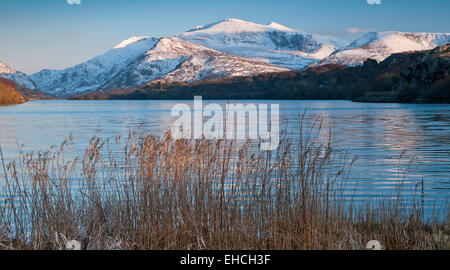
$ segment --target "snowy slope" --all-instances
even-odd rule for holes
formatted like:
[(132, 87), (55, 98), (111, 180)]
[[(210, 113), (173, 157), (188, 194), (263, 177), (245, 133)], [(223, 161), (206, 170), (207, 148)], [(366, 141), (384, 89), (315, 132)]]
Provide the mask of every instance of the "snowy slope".
[(125, 67), (143, 53), (150, 49), (157, 43), (158, 39), (146, 37), (134, 37), (120, 43), (111, 50), (104, 54), (96, 57), (86, 62), (64, 70), (44, 70), (30, 76), (42, 92), (58, 96), (68, 96), (76, 94), (91, 92), (98, 89), (121, 71)]
[(101, 89), (110, 89), (137, 86), (150, 81), (157, 80), (184, 82), (189, 82), (209, 79), (242, 76), (250, 76), (270, 72), (275, 72), (288, 71), (289, 69), (271, 65), (266, 63), (255, 61), (237, 56), (225, 54), (206, 47), (195, 44), (176, 38), (162, 38), (153, 48), (142, 55), (129, 65), (113, 79)]
[(16, 71), (7, 65), (0, 61), (0, 74), (12, 74), (16, 72)]
[(0, 76), (1, 78), (5, 78), (15, 82), (20, 85), (24, 87), (35, 91), (36, 87), (32, 80), (31, 80), (29, 76), (21, 72), (15, 70), (4, 63), (0, 61)]
[(292, 69), (301, 69), (311, 64), (323, 59), (331, 54), (337, 49), (346, 45), (345, 41), (329, 36), (312, 35), (298, 30), (294, 30), (276, 23), (271, 23), (267, 25), (263, 25), (244, 21), (237, 19), (226, 19), (216, 23), (197, 27), (184, 33), (178, 34), (178, 38), (226, 53), (249, 58)]
[(331, 64), (360, 65), (369, 58), (374, 59), (380, 62), (384, 60), (394, 53), (398, 53), (412, 51), (430, 50), (438, 46), (444, 45), (450, 42), (450, 33), (445, 33), (441, 34), (437, 33), (410, 33), (389, 31), (391, 32), (372, 32), (367, 34), (361, 38), (356, 40), (348, 46), (338, 50), (328, 57), (319, 63), (320, 65)]

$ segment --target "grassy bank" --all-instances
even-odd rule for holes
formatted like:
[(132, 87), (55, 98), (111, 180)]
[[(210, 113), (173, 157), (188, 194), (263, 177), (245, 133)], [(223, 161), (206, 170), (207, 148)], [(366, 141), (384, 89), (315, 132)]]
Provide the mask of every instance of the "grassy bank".
[(21, 104), (25, 102), (25, 98), (22, 96), (20, 92), (16, 90), (17, 85), (13, 82), (2, 78), (0, 78), (0, 106), (4, 105)]
[(301, 137), (298, 141), (283, 140), (278, 153), (260, 152), (258, 146), (250, 143), (237, 144), (231, 141), (173, 141), (169, 134), (162, 138), (134, 133), (125, 139), (118, 137), (112, 142), (93, 137), (82, 158), (70, 158), (70, 140), (50, 152), (20, 153), (20, 160), (5, 164), (6, 178), (2, 178), (1, 194), (5, 194), (0, 211), (0, 249), (64, 249), (67, 240), (78, 240), (84, 249), (259, 249), (364, 249), (367, 242), (373, 239), (379, 240), (386, 249), (449, 249), (449, 218), (424, 217), (421, 189), (418, 185), (417, 199), (410, 201), (397, 200), (359, 204), (348, 199), (348, 194), (344, 197), (346, 179), (354, 160), (333, 150), (332, 144), (318, 140), (319, 122), (314, 128), (306, 130), (300, 127)]

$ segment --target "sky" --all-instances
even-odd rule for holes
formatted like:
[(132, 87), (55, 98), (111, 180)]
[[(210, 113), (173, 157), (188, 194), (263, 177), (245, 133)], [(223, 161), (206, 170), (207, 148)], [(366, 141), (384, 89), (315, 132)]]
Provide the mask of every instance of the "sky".
[(17, 70), (30, 74), (45, 69), (63, 69), (81, 63), (107, 51), (125, 39), (134, 36), (151, 36), (156, 37), (171, 36), (199, 25), (204, 25), (227, 18), (236, 18), (262, 24), (276, 22), (289, 27), (311, 33), (322, 34), (331, 34), (351, 41), (371, 31), (440, 32), (450, 32), (450, 0), (257, 0), (88, 0), (0, 0), (0, 60)]

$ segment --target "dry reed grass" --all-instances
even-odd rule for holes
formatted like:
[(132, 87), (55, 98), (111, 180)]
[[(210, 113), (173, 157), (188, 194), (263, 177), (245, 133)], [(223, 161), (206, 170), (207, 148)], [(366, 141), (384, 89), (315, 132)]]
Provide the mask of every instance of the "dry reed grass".
[(300, 128), (300, 139), (295, 142), (284, 139), (278, 152), (260, 152), (256, 144), (220, 140), (174, 141), (169, 134), (161, 138), (132, 132), (124, 143), (119, 136), (112, 142), (95, 137), (91, 140), (82, 158), (67, 158), (70, 139), (57, 148), (47, 152), (29, 153), (20, 152), (20, 160), (5, 164), (5, 177), (0, 194), (4, 194), (0, 211), (0, 249), (64, 249), (67, 239), (81, 241), (83, 249), (203, 250), (207, 249), (230, 250), (239, 249), (250, 250), (273, 249), (282, 250), (363, 249), (367, 240), (378, 239), (386, 249), (441, 249), (449, 247), (448, 217), (441, 221), (437, 219), (425, 219), (420, 194), (417, 200), (406, 202), (400, 200), (362, 204), (343, 199), (347, 176), (354, 160), (333, 150), (332, 144), (319, 141), (320, 122), (310, 129)]

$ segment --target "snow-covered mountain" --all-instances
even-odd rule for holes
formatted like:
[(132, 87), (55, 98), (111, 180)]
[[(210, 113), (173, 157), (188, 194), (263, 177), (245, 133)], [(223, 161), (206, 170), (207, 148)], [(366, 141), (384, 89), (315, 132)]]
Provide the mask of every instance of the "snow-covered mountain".
[(333, 53), (335, 50), (348, 44), (349, 43), (337, 38), (329, 36), (312, 35), (298, 30), (294, 30), (276, 23), (271, 23), (267, 25), (263, 25), (236, 19), (226, 19), (215, 23), (204, 26), (198, 26), (186, 32), (177, 35), (178, 38), (226, 53), (240, 56), (292, 69), (301, 69), (311, 64), (323, 59)]
[[(216, 23), (202, 27), (180, 34), (176, 37), (159, 39), (144, 37), (134, 37), (124, 41), (108, 52), (76, 66), (63, 70), (43, 70), (31, 76), (40, 91), (57, 96), (67, 96), (91, 92), (101, 89), (109, 89), (115, 87), (135, 86), (156, 79), (166, 79), (184, 81), (192, 81), (210, 78), (227, 77), (251, 75), (268, 72), (278, 72), (290, 69), (301, 69), (328, 56), (346, 42), (333, 37), (327, 36), (312, 35), (274, 23), (267, 25), (262, 25), (235, 19), (227, 19)], [(182, 70), (187, 73), (181, 75)]]
[(380, 62), (384, 60), (394, 53), (398, 53), (410, 51), (416, 51), (429, 50), (446, 44), (450, 42), (450, 33), (411, 33), (388, 31), (390, 32), (372, 32), (367, 34), (361, 38), (356, 40), (349, 45), (338, 50), (328, 57), (319, 63), (319, 65), (332, 64), (357, 65), (361, 64), (368, 59), (374, 59)]
[(92, 92), (98, 89), (105, 84), (125, 68), (131, 62), (154, 46), (159, 40), (155, 38), (143, 37), (133, 37), (122, 42), (106, 53), (96, 57), (86, 62), (64, 70), (43, 70), (35, 74), (31, 75), (31, 77), (40, 90), (43, 92), (57, 96), (68, 96), (76, 94)]
[(29, 89), (34, 90), (36, 89), (36, 87), (32, 80), (31, 80), (29, 76), (21, 72), (15, 70), (4, 63), (0, 61), (0, 77), (3, 78), (13, 81), (22, 86)]
[[(173, 81), (193, 81), (240, 76), (251, 76), (263, 73), (302, 69), (310, 66), (336, 63), (348, 65), (358, 65), (371, 58), (381, 61), (395, 53), (410, 51), (431, 49), (450, 42), (450, 34), (437, 34), (390, 32), (370, 33), (350, 44), (336, 37), (310, 34), (274, 23), (263, 25), (236, 19), (227, 19), (205, 26), (201, 26), (169, 38), (134, 37), (124, 41), (106, 53), (76, 66), (63, 70), (44, 70), (30, 76), (37, 88), (43, 92), (62, 97), (93, 92), (100, 89), (110, 89), (137, 86), (154, 80)], [(29, 88), (33, 83), (26, 75), (0, 65), (0, 70), (15, 81)]]
[(150, 50), (143, 54), (125, 68), (106, 85), (101, 89), (112, 89), (137, 86), (150, 81), (158, 80), (176, 82), (190, 82), (203, 80), (241, 76), (252, 76), (263, 73), (289, 71), (289, 69), (233, 55), (227, 54), (174, 37), (172, 38), (163, 38)]

